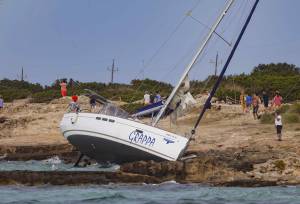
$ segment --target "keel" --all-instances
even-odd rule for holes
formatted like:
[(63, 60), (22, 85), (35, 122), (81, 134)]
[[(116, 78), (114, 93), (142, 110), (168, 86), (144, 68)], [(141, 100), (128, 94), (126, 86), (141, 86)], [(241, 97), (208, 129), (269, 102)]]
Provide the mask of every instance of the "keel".
[(79, 164), (84, 155), (84, 154), (81, 153), (78, 159), (74, 165), (74, 167), (79, 167)]

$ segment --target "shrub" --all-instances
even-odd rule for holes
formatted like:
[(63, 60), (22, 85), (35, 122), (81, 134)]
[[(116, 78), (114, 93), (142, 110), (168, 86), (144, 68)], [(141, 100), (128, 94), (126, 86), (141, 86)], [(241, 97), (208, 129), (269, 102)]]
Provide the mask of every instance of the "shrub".
[(60, 98), (61, 97), (60, 92), (59, 90), (46, 90), (48, 91), (44, 91), (36, 93), (32, 95), (32, 102), (37, 103), (45, 103), (49, 102), (54, 99)]
[(264, 124), (270, 124), (274, 123), (274, 115), (269, 113), (266, 113), (262, 115), (260, 119), (260, 122)]
[(31, 92), (25, 89), (16, 89), (12, 88), (14, 89), (8, 89), (0, 90), (0, 96), (1, 94), (5, 102), (12, 102), (13, 100), (20, 99), (24, 99), (28, 97), (29, 95), (30, 97)]
[(277, 169), (279, 169), (281, 171), (285, 170), (286, 165), (284, 161), (282, 160), (275, 160), (277, 161), (273, 161), (275, 162), (273, 163)]
[(291, 112), (298, 114), (300, 114), (300, 103), (295, 103), (297, 104), (293, 104), (291, 108)]
[(281, 113), (279, 114), (284, 114), (285, 113), (290, 109), (290, 105), (283, 105), (277, 110)]
[(296, 123), (300, 122), (300, 119), (298, 114), (294, 113), (287, 113), (283, 115), (283, 122), (286, 123)]

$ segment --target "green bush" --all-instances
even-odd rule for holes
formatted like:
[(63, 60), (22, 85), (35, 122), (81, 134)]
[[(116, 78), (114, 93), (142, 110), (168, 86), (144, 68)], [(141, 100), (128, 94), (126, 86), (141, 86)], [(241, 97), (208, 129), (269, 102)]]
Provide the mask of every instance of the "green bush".
[(45, 103), (49, 102), (54, 99), (60, 98), (61, 96), (61, 94), (59, 90), (46, 90), (48, 91), (39, 92), (32, 95), (32, 102), (37, 103)]
[(279, 114), (283, 114), (289, 111), (290, 107), (290, 105), (283, 105), (277, 110), (281, 113)]
[(282, 160), (277, 160), (273, 162), (274, 166), (279, 170), (281, 171), (285, 170), (286, 166), (285, 162)]
[[(300, 99), (300, 83), (298, 83), (300, 80), (300, 69), (293, 64), (281, 63), (276, 64), (270, 63), (272, 64), (261, 64), (253, 69), (252, 73), (248, 74), (243, 73), (238, 75), (233, 75), (225, 76), (222, 81), (221, 86), (216, 94), (219, 99), (223, 99), (227, 96), (234, 98), (234, 94), (235, 95), (239, 96), (239, 94), (233, 92), (238, 92), (238, 90), (245, 90), (249, 94), (257, 93), (261, 96), (262, 91), (266, 91), (268, 93), (270, 100), (274, 95), (276, 90), (280, 91), (281, 94), (284, 99), (284, 102), (289, 102), (294, 101)], [(197, 94), (204, 89), (211, 90), (212, 86), (213, 86), (216, 79), (215, 77), (208, 77), (207, 79), (201, 82), (197, 81), (192, 82), (192, 92)]]
[(24, 89), (18, 89), (13, 88), (9, 89), (6, 89), (0, 90), (0, 96), (1, 94), (5, 102), (12, 102), (14, 100), (20, 99), (24, 99), (30, 96), (31, 94), (32, 93), (28, 90)]
[(266, 113), (265, 113), (261, 116), (260, 121), (261, 123), (266, 124), (273, 124), (274, 122), (274, 116), (275, 118), (274, 114)]
[(296, 103), (292, 105), (291, 110), (292, 113), (300, 114), (300, 103)]
[(300, 122), (300, 118), (298, 114), (294, 113), (287, 113), (283, 115), (283, 122), (286, 123), (298, 123)]
[[(224, 100), (228, 97), (239, 99), (240, 91), (244, 90), (251, 95), (256, 92), (261, 95), (261, 94), (264, 89), (268, 94), (271, 101), (272, 98), (276, 90), (279, 90), (284, 99), (284, 102), (296, 101), (300, 99), (300, 69), (294, 65), (285, 63), (270, 64), (261, 64), (254, 68), (250, 74), (243, 73), (238, 75), (233, 75), (225, 76), (222, 81), (221, 85), (217, 91), (216, 95), (220, 100)], [(136, 79), (132, 80), (130, 84), (108, 84), (96, 82), (88, 82), (84, 83), (68, 79), (68, 95), (84, 93), (84, 89), (90, 89), (109, 99), (126, 101), (129, 103), (143, 98), (144, 92), (147, 91), (154, 93), (158, 90), (162, 96), (168, 96), (172, 89), (172, 85), (167, 83), (157, 81), (148, 79), (142, 80)], [(55, 98), (59, 97), (60, 83), (61, 79), (57, 80), (49, 86), (44, 87), (39, 84), (30, 83), (25, 81), (2, 79), (4, 80), (0, 80), (0, 93), (7, 102), (17, 99), (27, 98), (29, 96), (33, 95), (34, 101), (37, 102), (47, 102)], [(192, 92), (195, 96), (204, 90), (210, 91), (218, 78), (215, 76), (209, 76), (208, 78), (202, 81), (191, 81), (191, 94)], [(300, 105), (296, 105), (293, 109), (294, 112), (299, 114), (300, 110)], [(282, 113), (289, 112), (288, 107), (283, 106)]]

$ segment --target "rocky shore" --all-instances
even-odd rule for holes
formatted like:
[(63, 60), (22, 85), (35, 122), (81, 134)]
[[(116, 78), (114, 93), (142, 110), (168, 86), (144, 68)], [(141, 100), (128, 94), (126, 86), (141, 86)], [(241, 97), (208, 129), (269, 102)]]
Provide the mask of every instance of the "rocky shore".
[[(238, 106), (222, 106), (222, 110), (212, 110), (208, 112), (196, 136), (195, 140), (188, 149), (186, 155), (195, 155), (195, 158), (174, 162), (161, 162), (145, 161), (123, 164), (117, 172), (43, 171), (0, 171), (0, 185), (16, 184), (33, 185), (48, 184), (63, 185), (122, 183), (160, 183), (172, 180), (181, 183), (200, 183), (218, 186), (262, 186), (285, 185), (295, 185), (300, 184), (300, 125), (296, 124), (285, 125), (282, 142), (276, 141), (273, 125), (265, 125), (253, 120), (250, 114), (241, 114)], [(48, 104), (32, 104), (27, 101), (23, 101), (8, 105), (0, 115), (0, 160), (40, 160), (58, 156), (64, 163), (74, 163), (78, 157), (78, 153), (61, 135), (58, 128), (59, 121), (68, 103), (68, 99), (61, 99)], [(186, 115), (178, 120), (182, 131), (187, 130), (196, 116), (197, 112)], [(167, 127), (169, 121), (165, 120), (162, 125)]]
[[(252, 187), (282, 185), (296, 185), (300, 184), (300, 159), (296, 157), (283, 157), (280, 153), (273, 150), (266, 151), (255, 149), (236, 149), (232, 148), (225, 151), (217, 151), (213, 150), (206, 152), (193, 152), (196, 158), (173, 162), (167, 162), (142, 161), (123, 164), (117, 172), (57, 171), (0, 171), (0, 185), (16, 184), (33, 185), (50, 184), (59, 185), (100, 184), (117, 183), (160, 183), (172, 180), (181, 183), (200, 183), (215, 186), (233, 186)], [(48, 158), (52, 156), (49, 152), (56, 153), (60, 153), (60, 158), (66, 163), (70, 162), (74, 163), (79, 153), (73, 150), (64, 152), (58, 147), (49, 151), (50, 147), (45, 148), (41, 147), (37, 149), (40, 153), (36, 159), (41, 158)], [(34, 158), (34, 156), (30, 157), (28, 152), (24, 151), (25, 156), (21, 156), (20, 150), (15, 153), (9, 153), (7, 158), (15, 158), (19, 159)], [(34, 155), (34, 151), (30, 152)], [(45, 152), (48, 152), (48, 157)]]

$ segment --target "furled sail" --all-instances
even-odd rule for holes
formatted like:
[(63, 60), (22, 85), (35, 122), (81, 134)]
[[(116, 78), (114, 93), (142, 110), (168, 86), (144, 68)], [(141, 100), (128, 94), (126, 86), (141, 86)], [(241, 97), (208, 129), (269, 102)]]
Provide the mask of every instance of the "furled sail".
[(181, 116), (192, 107), (196, 102), (196, 101), (193, 97), (189, 91), (190, 89), (190, 82), (188, 77), (187, 75), (181, 84), (178, 90), (171, 101), (168, 107), (172, 112), (170, 116), (172, 124), (176, 124), (177, 116)]

